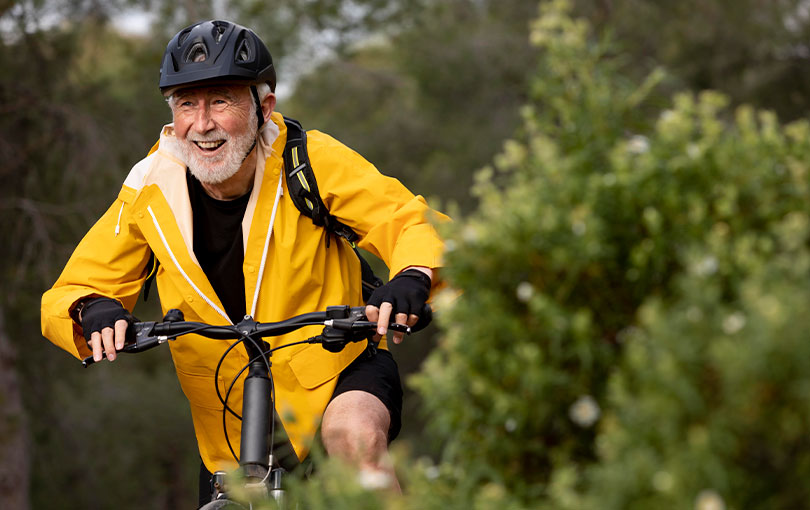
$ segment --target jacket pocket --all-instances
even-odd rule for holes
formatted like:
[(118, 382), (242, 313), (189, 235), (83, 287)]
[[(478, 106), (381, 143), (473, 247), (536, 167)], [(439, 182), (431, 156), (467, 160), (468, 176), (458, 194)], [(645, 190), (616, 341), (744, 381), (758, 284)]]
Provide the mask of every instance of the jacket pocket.
[(365, 343), (350, 343), (339, 353), (330, 353), (317, 344), (310, 345), (293, 354), (289, 362), (289, 366), (301, 386), (306, 389), (313, 389), (337, 377), (365, 348)]
[[(221, 411), (223, 407), (217, 395), (213, 376), (191, 374), (178, 369), (177, 371), (179, 382), (184, 393), (191, 404), (202, 408)], [(228, 402), (235, 402), (233, 392)], [(241, 404), (241, 391), (238, 397)]]

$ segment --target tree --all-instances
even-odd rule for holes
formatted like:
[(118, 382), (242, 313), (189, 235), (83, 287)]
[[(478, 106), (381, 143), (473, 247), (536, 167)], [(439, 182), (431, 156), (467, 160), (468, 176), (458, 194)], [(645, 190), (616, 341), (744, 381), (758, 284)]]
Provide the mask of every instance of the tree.
[[(0, 63), (5, 71), (0, 79), (0, 155), (4, 161), (0, 168), (0, 225), (5, 241), (0, 248), (0, 264), (5, 289), (0, 304), (0, 335), (3, 340), (3, 393), (7, 398), (0, 426), (6, 433), (4, 441), (18, 449), (5, 457), (21, 483), (12, 485), (4, 478), (4, 503), (23, 509), (28, 500), (33, 507), (48, 507), (59, 501), (62, 508), (89, 508), (124, 504), (128, 500), (139, 508), (145, 499), (132, 496), (148, 492), (152, 508), (190, 506), (195, 491), (191, 486), (198, 460), (194, 447), (188, 410), (167, 360), (153, 368), (154, 358), (141, 360), (114, 372), (82, 373), (81, 365), (39, 337), (39, 301), (43, 290), (52, 284), (76, 242), (100, 213), (108, 207), (132, 163), (142, 157), (154, 141), (156, 118), (165, 120), (169, 113), (156, 91), (156, 66), (163, 49), (142, 40), (122, 37), (108, 28), (105, 12), (64, 9), (65, 22), (55, 27), (42, 23), (43, 16), (54, 4), (19, 3), (6, 12)], [(139, 409), (151, 407), (135, 418), (111, 410)], [(164, 421), (151, 419), (159, 411)], [(148, 62), (147, 73), (137, 64)], [(15, 457), (28, 461), (10, 464)]]
[(806, 92), (810, 83), (810, 53), (807, 42), (810, 31), (810, 13), (803, 0), (726, 0), (712, 1), (648, 2), (641, 0), (579, 0), (577, 10), (579, 14), (589, 18), (598, 29), (614, 33), (622, 49), (637, 64), (627, 70), (636, 75), (655, 66), (665, 65), (671, 72), (670, 92), (683, 89), (698, 90), (711, 89), (721, 91), (729, 97), (735, 105), (746, 103), (775, 111), (783, 120), (789, 121), (804, 117), (810, 106), (810, 98)]
[(430, 2), (395, 29), (365, 43), (351, 46), (340, 60), (329, 60), (298, 81), (294, 97), (279, 106), (280, 110), (301, 120), (306, 127), (324, 130), (360, 152), (387, 174), (395, 176), (420, 193), (458, 202), (465, 211), (472, 207), (467, 191), (472, 183), (472, 170), (485, 165), (518, 125), (518, 107), (526, 98), (528, 70), (533, 66), (534, 55), (527, 45), (528, 21), (536, 12), (536, 4), (518, 1), (501, 2), (454, 0), (450, 2)]

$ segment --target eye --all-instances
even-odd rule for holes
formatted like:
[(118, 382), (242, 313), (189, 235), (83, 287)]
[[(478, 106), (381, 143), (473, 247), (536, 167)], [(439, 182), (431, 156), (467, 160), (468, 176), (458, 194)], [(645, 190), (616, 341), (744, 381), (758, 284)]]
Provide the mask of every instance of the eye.
[(219, 111), (223, 111), (228, 108), (231, 103), (227, 98), (221, 97), (211, 99), (211, 107)]
[(194, 103), (192, 101), (188, 100), (178, 100), (175, 104), (175, 108), (184, 110), (188, 110), (194, 107)]

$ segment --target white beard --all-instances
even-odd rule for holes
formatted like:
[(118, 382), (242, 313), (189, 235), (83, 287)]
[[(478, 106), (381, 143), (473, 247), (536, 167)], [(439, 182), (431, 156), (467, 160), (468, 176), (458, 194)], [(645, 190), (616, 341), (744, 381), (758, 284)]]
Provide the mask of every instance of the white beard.
[[(171, 138), (170, 148), (188, 167), (192, 175), (202, 183), (209, 184), (219, 184), (225, 181), (237, 173), (256, 140), (258, 125), (257, 119), (254, 117), (245, 134), (231, 137), (228, 133), (221, 129), (217, 129), (204, 135), (196, 133), (188, 132), (185, 139)], [(199, 149), (194, 142), (212, 141), (225, 140), (226, 142), (220, 153), (214, 157), (207, 157), (201, 154)]]

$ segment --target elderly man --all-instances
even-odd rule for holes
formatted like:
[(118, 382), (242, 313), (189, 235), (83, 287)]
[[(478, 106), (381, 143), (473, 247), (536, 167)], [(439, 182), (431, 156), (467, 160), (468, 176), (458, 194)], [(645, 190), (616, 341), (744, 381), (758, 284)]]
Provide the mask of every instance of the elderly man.
[[(225, 21), (208, 21), (185, 28), (168, 43), (161, 70), (160, 88), (172, 111), (173, 123), (164, 127), (156, 148), (130, 171), (115, 202), (80, 242), (57, 282), (42, 298), (43, 335), (75, 356), (114, 360), (124, 341), (129, 315), (147, 276), (152, 255), (158, 262), (156, 280), (163, 312), (178, 307), (188, 320), (220, 324), (237, 323), (247, 314), (264, 323), (339, 304), (362, 305), (360, 263), (351, 246), (315, 224), (296, 209), (285, 186), (283, 154), (288, 131), (282, 116), (275, 111), (275, 72), (268, 49), (250, 29)], [(298, 459), (304, 459), (319, 428), (326, 452), (346, 458), (362, 469), (392, 473), (385, 460), (388, 442), (399, 432), (402, 394), (396, 364), (388, 351), (380, 348), (373, 356), (362, 344), (350, 344), (340, 353), (330, 353), (316, 345), (289, 347), (272, 358), (277, 410)], [(378, 338), (386, 334), (389, 319), (413, 325), (429, 295), (442, 243), (426, 220), (428, 206), (394, 179), (383, 176), (361, 156), (327, 135), (313, 130), (307, 134), (308, 152), (322, 198), (330, 213), (357, 233), (359, 246), (381, 257), (390, 268), (390, 282), (374, 291), (365, 310), (370, 320), (379, 320)], [(233, 459), (226, 444), (215, 386), (229, 380), (248, 361), (245, 352), (226, 357), (220, 381), (213, 380), (216, 366), (227, 344), (189, 335), (170, 344), (180, 385), (189, 400), (201, 458), (201, 503), (208, 497), (207, 473), (232, 467)], [(272, 340), (273, 347), (305, 339), (312, 332), (300, 331)], [(239, 437), (239, 422), (228, 420), (229, 437)], [(399, 343), (403, 334), (394, 332), (393, 341)]]

